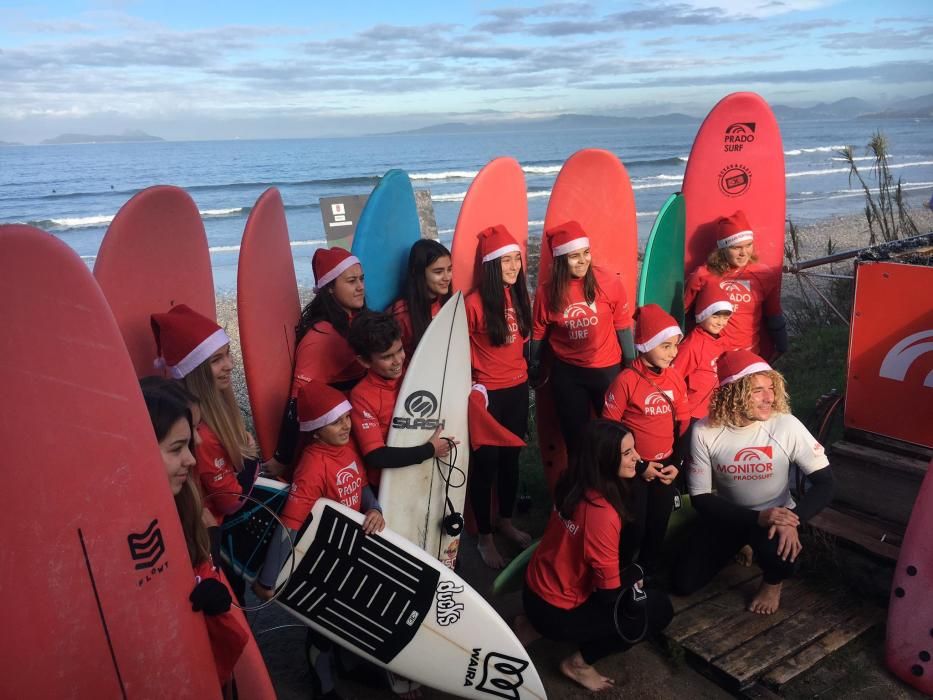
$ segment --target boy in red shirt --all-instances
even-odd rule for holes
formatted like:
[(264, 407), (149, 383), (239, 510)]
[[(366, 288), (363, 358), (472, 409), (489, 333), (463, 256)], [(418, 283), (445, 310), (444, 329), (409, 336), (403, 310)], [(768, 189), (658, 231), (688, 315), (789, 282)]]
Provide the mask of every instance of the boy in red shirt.
[(626, 565), (637, 558), (646, 571), (653, 572), (658, 562), (669, 516), (673, 508), (675, 489), (673, 482), (678, 474), (679, 455), (675, 451), (675, 441), (684, 433), (689, 423), (684, 380), (670, 367), (678, 351), (677, 346), (682, 337), (682, 331), (675, 320), (658, 305), (650, 304), (636, 310), (635, 347), (640, 356), (616, 377), (606, 394), (602, 415), (606, 418), (621, 422), (633, 431), (636, 449), (643, 460), (637, 468), (640, 478), (633, 480), (632, 509), (636, 518), (627, 528), (622, 539), (622, 557)]
[(426, 443), (413, 447), (387, 447), (386, 441), (404, 370), (405, 353), (398, 324), (390, 314), (375, 312), (363, 312), (352, 323), (348, 339), (360, 363), (367, 368), (367, 373), (353, 389), (350, 394), (352, 430), (360, 452), (363, 456), (369, 481), (377, 491), (382, 469), (403, 467), (418, 464), (433, 457), (445, 457), (450, 453), (451, 445), (438, 428)]
[[(263, 568), (253, 588), (258, 598), (267, 600), (272, 597), (276, 579), (290, 552), (290, 543), (296, 540), (317, 500), (322, 497), (337, 501), (348, 507), (365, 513), (363, 532), (368, 535), (383, 531), (385, 524), (380, 507), (370, 486), (351, 440), (350, 404), (341, 392), (322, 382), (312, 380), (300, 386), (297, 405), (300, 431), (310, 434), (310, 442), (301, 453), (287, 501), (280, 515), (287, 532), (278, 531), (270, 544)], [(317, 697), (334, 691), (334, 682), (331, 671), (333, 646), (329, 640), (309, 630), (309, 643), (318, 653), (311, 653)]]
[(684, 380), (687, 388), (687, 400), (691, 423), (707, 416), (711, 394), (718, 385), (717, 358), (729, 348), (723, 332), (730, 320), (733, 309), (728, 293), (715, 283), (707, 283), (701, 290), (694, 305), (696, 325), (680, 345), (673, 367)]

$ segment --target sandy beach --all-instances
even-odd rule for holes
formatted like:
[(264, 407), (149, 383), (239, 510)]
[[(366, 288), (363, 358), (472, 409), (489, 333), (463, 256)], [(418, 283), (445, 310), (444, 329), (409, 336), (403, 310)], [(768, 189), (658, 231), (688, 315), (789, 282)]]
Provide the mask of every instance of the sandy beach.
[[(644, 698), (727, 698), (732, 696), (654, 644), (642, 644), (626, 653), (611, 657), (599, 663), (601, 672), (619, 679), (616, 688), (599, 696), (610, 698), (628, 696), (635, 693)], [(280, 698), (286, 700), (309, 697), (310, 680), (304, 656), (304, 628), (275, 605), (249, 616)], [(833, 218), (799, 229), (800, 259), (809, 260), (826, 254), (828, 242), (832, 241), (835, 252), (867, 246), (869, 237), (868, 230), (863, 214)], [(583, 698), (592, 696), (567, 680), (557, 671), (559, 660), (568, 653), (566, 646), (543, 640), (531, 644), (530, 653), (551, 697), (560, 698)], [(232, 339), (232, 348), (238, 364), (234, 385), (240, 406), (248, 415), (249, 407), (240, 356), (235, 297), (223, 294), (217, 298), (218, 319)], [(480, 592), (490, 592), (495, 573), (481, 564), (473, 539), (464, 534), (460, 574)], [(338, 682), (339, 693), (346, 698), (393, 698), (391, 693), (344, 679)], [(520, 593), (513, 593), (498, 597), (486, 596), (507, 621), (521, 611)], [(933, 230), (933, 211), (917, 208), (910, 211), (921, 233)], [(784, 305), (794, 305), (802, 287), (785, 279)], [(516, 524), (531, 529), (534, 536), (540, 536), (540, 523), (531, 522), (530, 516), (516, 516)], [(533, 278), (536, 271), (536, 245), (529, 245), (529, 276)], [(842, 275), (851, 273), (851, 262), (836, 263), (834, 271)], [(425, 688), (424, 698), (450, 697), (442, 693)], [(311, 290), (302, 289), (302, 304), (310, 298)], [(516, 553), (503, 544), (504, 551), (512, 555)]]

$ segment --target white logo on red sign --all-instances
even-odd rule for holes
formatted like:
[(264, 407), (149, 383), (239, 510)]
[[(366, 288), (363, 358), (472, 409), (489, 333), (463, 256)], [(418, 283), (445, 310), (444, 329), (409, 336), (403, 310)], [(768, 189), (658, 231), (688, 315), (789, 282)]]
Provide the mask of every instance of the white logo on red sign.
[[(933, 351), (933, 330), (926, 330), (910, 335), (899, 342), (886, 354), (879, 371), (879, 376), (885, 378), (903, 382), (910, 368), (916, 360), (926, 353)], [(933, 371), (929, 371), (922, 386), (933, 387)]]

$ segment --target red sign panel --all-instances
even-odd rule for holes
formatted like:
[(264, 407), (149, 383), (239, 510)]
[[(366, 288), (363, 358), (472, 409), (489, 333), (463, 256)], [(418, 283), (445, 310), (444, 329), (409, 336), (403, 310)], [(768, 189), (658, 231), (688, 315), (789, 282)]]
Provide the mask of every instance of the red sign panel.
[(874, 433), (933, 448), (933, 268), (885, 262), (857, 264), (854, 310), (850, 339), (845, 415), (846, 427)]

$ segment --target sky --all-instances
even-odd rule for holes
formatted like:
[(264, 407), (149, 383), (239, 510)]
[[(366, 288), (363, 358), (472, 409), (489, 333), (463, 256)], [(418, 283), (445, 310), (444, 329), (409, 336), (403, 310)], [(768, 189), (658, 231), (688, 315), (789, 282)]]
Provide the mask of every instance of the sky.
[(368, 2), (249, 1), (47, 0), (0, 2), (0, 141), (32, 143), (64, 133), (111, 134), (134, 128), (169, 139), (316, 137), (394, 131), (444, 122), (546, 116), (565, 112), (636, 117), (678, 111), (702, 117), (723, 95), (739, 90), (757, 91), (773, 104), (802, 106), (854, 96), (882, 104), (933, 92), (933, 1), (920, 0), (680, 0), (673, 2), (502, 2), (488, 0), (454, 3), (415, 0)]

